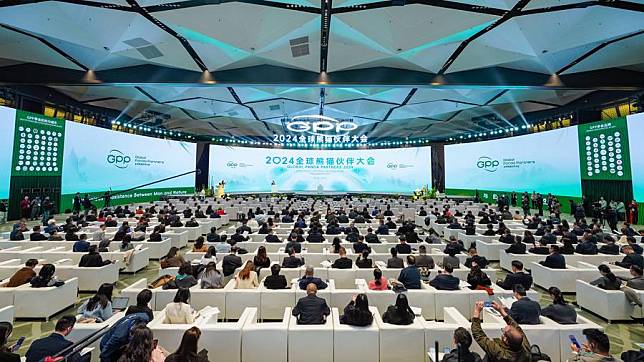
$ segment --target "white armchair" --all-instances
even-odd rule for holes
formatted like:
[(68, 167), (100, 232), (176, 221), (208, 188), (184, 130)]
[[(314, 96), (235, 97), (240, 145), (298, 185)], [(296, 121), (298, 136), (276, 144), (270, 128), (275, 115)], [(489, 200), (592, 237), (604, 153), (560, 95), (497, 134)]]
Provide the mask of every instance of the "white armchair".
[(288, 361), (295, 361), (320, 362), (333, 362), (333, 340), (334, 334), (332, 318), (327, 318), (326, 323), (319, 325), (301, 325), (297, 324), (297, 318), (292, 317), (289, 321), (288, 340)]
[(380, 362), (409, 362), (424, 361), (425, 357), (425, 342), (424, 319), (421, 317), (416, 317), (413, 323), (409, 325), (395, 325), (383, 322), (380, 313), (375, 313), (374, 319), (380, 331), (379, 343), (380, 357)]
[(291, 308), (285, 308), (282, 310), (283, 314), (280, 321), (274, 322), (259, 322), (260, 316), (257, 308), (248, 308), (250, 311), (245, 321), (242, 332), (242, 344), (241, 357), (244, 362), (278, 362), (287, 361), (288, 347), (288, 328), (291, 317)]
[(43, 318), (47, 320), (55, 314), (69, 307), (74, 305), (77, 299), (78, 283), (78, 278), (73, 278), (65, 281), (64, 285), (56, 287), (32, 288), (30, 284), (23, 285), (15, 289), (14, 301), (16, 309), (16, 317), (21, 318)]
[[(375, 320), (370, 326), (364, 327), (358, 327), (339, 323), (341, 313), (338, 308), (332, 308), (332, 314), (334, 334), (333, 339), (333, 362), (366, 362), (379, 361), (379, 330)], [(372, 314), (377, 315), (379, 311), (374, 307), (370, 307)], [(361, 348), (356, 348), (356, 346), (361, 346)]]

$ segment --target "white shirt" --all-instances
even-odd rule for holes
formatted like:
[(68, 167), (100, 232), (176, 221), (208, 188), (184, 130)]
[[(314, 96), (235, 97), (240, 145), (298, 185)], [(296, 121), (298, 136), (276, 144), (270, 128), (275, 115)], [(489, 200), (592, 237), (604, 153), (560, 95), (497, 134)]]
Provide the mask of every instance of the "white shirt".
[(172, 302), (167, 305), (165, 309), (165, 318), (163, 322), (165, 324), (192, 324), (194, 321), (194, 317), (192, 309), (189, 304), (181, 303), (176, 303)]

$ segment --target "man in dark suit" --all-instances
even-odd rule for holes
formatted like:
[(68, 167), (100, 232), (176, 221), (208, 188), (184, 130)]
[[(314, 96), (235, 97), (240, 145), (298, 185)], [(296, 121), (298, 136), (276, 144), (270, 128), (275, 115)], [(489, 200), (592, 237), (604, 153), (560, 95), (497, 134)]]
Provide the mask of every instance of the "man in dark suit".
[(365, 238), (361, 235), (359, 237), (358, 235), (358, 240), (353, 245), (353, 249), (355, 254), (360, 254), (365, 250), (369, 250), (367, 251), (371, 252), (371, 249), (369, 245), (368, 245), (364, 242)]
[(565, 269), (566, 267), (565, 257), (559, 252), (559, 245), (550, 245), (550, 253), (544, 261), (538, 262), (542, 265), (549, 268), (558, 269)]
[(533, 282), (531, 275), (523, 271), (523, 262), (516, 260), (512, 260), (512, 273), (507, 274), (504, 280), (497, 280), (497, 285), (506, 290), (513, 290), (516, 285), (522, 285), (526, 291), (530, 288)]
[(539, 303), (530, 299), (526, 295), (526, 290), (520, 285), (516, 285), (514, 288), (514, 297), (518, 300), (513, 303), (509, 311), (509, 315), (519, 324), (532, 324), (530, 325), (541, 324), (539, 319), (541, 311)]
[(634, 265), (638, 266), (638, 267), (642, 268), (644, 263), (644, 259), (642, 255), (635, 253), (633, 248), (630, 244), (623, 247), (623, 251), (626, 255), (621, 262), (615, 262), (614, 264), (621, 267), (625, 268), (629, 268)]
[(393, 230), (397, 229), (397, 226), (395, 222), (393, 221), (392, 221), (391, 217), (387, 217), (387, 222), (385, 224), (388, 228), (389, 230)]
[(552, 233), (551, 228), (547, 227), (545, 233), (541, 238), (540, 241), (541, 241), (545, 244), (554, 244), (558, 241), (557, 240), (556, 236)]
[(388, 235), (389, 233), (389, 228), (385, 225), (383, 220), (380, 220), (380, 223), (375, 233), (377, 235)]
[(400, 273), (398, 277), (398, 281), (404, 285), (408, 289), (421, 289), (421, 276), (418, 268), (416, 265), (416, 261), (414, 255), (407, 255), (407, 267), (403, 268)]
[(247, 241), (249, 240), (249, 236), (244, 236), (243, 233), (246, 230), (242, 231), (242, 227), (241, 227), (236, 230), (236, 232), (230, 238), (233, 245), (238, 243), (241, 242)]
[(539, 242), (539, 246), (534, 247), (529, 249), (528, 251), (533, 254), (544, 255), (548, 255), (550, 252), (550, 248), (545, 243), (542, 238)]
[(98, 251), (98, 245), (91, 245), (89, 248), (88, 254), (83, 255), (80, 260), (79, 265), (81, 267), (100, 267), (111, 264), (111, 260), (106, 260), (104, 261)]
[(395, 247), (399, 255), (400, 254), (411, 254), (412, 250), (410, 245), (406, 243), (406, 237), (402, 234), (399, 238), (400, 243), (395, 246)]
[(311, 231), (305, 240), (311, 243), (321, 243), (325, 241), (325, 239), (323, 235), (320, 232), (316, 231)]
[(327, 226), (326, 234), (329, 235), (337, 235), (341, 234), (342, 231), (338, 224), (332, 223)]
[[(76, 317), (67, 315), (62, 317), (57, 321), (54, 332), (49, 336), (33, 341), (26, 354), (26, 362), (39, 362), (48, 356), (53, 356), (71, 346), (73, 343), (65, 338), (72, 330), (76, 321)], [(82, 361), (89, 360), (89, 354), (82, 357), (75, 355), (68, 359), (70, 361)]]
[(232, 275), (236, 269), (242, 266), (242, 260), (239, 256), (235, 255), (236, 251), (235, 247), (230, 249), (230, 254), (225, 256), (222, 261), (222, 267), (223, 273), (225, 277)]
[(372, 228), (368, 228), (367, 231), (367, 233), (364, 238), (367, 243), (380, 243), (380, 240), (379, 240), (377, 235), (373, 233), (373, 229)]
[(274, 236), (274, 231), (271, 229), (269, 229), (268, 233), (265, 237), (265, 241), (268, 243), (277, 243), (281, 242), (279, 238), (275, 234)]
[(453, 269), (450, 263), (444, 266), (444, 270), (432, 280), (428, 283), (433, 287), (439, 290), (459, 290), (460, 280), (452, 275)]
[(507, 253), (518, 254), (525, 254), (526, 252), (526, 245), (522, 242), (520, 237), (518, 236), (517, 236), (514, 243), (508, 248), (504, 251)]
[(299, 288), (303, 290), (308, 290), (308, 284), (314, 284), (316, 288), (316, 293), (318, 289), (326, 289), (328, 285), (323, 280), (319, 278), (314, 276), (314, 268), (311, 266), (306, 266), (305, 277), (301, 278), (298, 283)]
[(346, 257), (346, 251), (344, 247), (340, 247), (339, 252), (340, 253), (338, 253), (340, 257), (334, 261), (331, 267), (333, 268), (340, 269), (351, 269), (352, 267), (352, 260)]
[(594, 255), (598, 254), (598, 249), (595, 243), (592, 242), (590, 236), (584, 235), (584, 239), (583, 237), (581, 244), (580, 242), (575, 249), (575, 252), (580, 254), (589, 255)]
[(34, 225), (32, 233), (28, 236), (30, 237), (30, 241), (40, 241), (47, 240), (47, 237), (43, 234), (41, 232), (41, 226), (39, 225)]
[(319, 324), (324, 324), (326, 320), (326, 316), (330, 315), (330, 309), (327, 304), (325, 299), (316, 296), (317, 288), (314, 283), (310, 283), (306, 286), (307, 296), (299, 299), (292, 311), (292, 315), (297, 318), (298, 324), (308, 325)]
[(243, 234), (243, 232), (247, 232), (248, 234), (252, 233), (252, 232), (251, 228), (247, 225), (247, 220), (244, 219), (241, 226), (237, 228), (236, 232), (237, 231), (241, 234)]
[(303, 258), (300, 258), (295, 256), (296, 252), (293, 248), (288, 248), (286, 249), (289, 255), (288, 257), (284, 258), (282, 263), (282, 267), (287, 268), (297, 268), (305, 264)]

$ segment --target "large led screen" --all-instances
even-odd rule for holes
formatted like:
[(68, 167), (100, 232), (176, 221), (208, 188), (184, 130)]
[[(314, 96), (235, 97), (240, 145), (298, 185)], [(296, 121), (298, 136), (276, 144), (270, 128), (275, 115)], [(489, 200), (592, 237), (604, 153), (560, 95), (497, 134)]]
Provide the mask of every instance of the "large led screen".
[(13, 109), (5, 107), (0, 107), (0, 187), (0, 200), (4, 199), (8, 199), (9, 193), (12, 162), (12, 156), (14, 144), (14, 129), (15, 125), (16, 111)]
[(272, 190), (272, 182), (275, 181), (275, 188), (280, 192), (361, 192), (384, 193), (410, 193), (426, 185), (431, 187), (431, 147), (388, 149), (342, 150), (297, 150), (248, 148), (211, 145), (210, 151), (210, 163), (209, 172), (211, 184), (216, 184), (223, 180), (226, 184), (225, 189), (226, 193), (245, 192), (268, 192)]
[[(114, 193), (195, 170), (196, 156), (196, 144), (134, 135), (67, 121), (65, 132), (65, 141), (62, 180), (62, 197), (61, 204), (65, 209), (70, 207), (73, 196), (76, 192), (89, 193), (97, 198), (110, 188)], [(162, 195), (182, 195), (194, 193), (195, 173), (184, 176), (146, 186), (140, 189), (112, 196), (113, 203), (135, 202), (153, 199), (157, 199)], [(98, 201), (98, 207), (103, 205)]]
[(544, 194), (551, 193), (555, 195), (581, 197), (581, 183), (577, 126), (539, 133), (488, 141), (445, 146), (445, 185), (448, 193), (457, 194), (469, 194), (463, 191), (478, 189), (484, 191), (512, 192), (534, 191)]
[(631, 164), (631, 169), (633, 189), (634, 199), (640, 202), (644, 202), (644, 143), (641, 139), (644, 134), (644, 113), (640, 113), (631, 116), (627, 116)]

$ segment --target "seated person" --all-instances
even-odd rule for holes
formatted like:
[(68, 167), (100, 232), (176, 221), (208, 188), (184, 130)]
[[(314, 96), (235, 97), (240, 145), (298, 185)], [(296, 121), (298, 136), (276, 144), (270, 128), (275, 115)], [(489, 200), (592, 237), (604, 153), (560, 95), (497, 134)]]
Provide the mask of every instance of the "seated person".
[(603, 254), (614, 255), (618, 255), (620, 250), (619, 251), (619, 246), (615, 243), (615, 239), (609, 236), (604, 239), (605, 244), (600, 247), (598, 251), (599, 253)]
[(243, 269), (239, 272), (235, 278), (236, 284), (236, 289), (256, 289), (259, 285), (257, 273), (255, 271), (255, 267), (252, 261), (248, 260), (245, 265)]
[(599, 329), (587, 328), (581, 332), (586, 336), (587, 342), (583, 344), (583, 350), (578, 349), (574, 344), (571, 344), (572, 351), (577, 353), (570, 360), (571, 362), (582, 361), (604, 361), (608, 362), (613, 361), (619, 361), (610, 354), (610, 341), (607, 335)]
[(523, 271), (524, 267), (522, 262), (514, 259), (511, 263), (512, 267), (512, 273), (507, 274), (504, 280), (502, 282), (499, 278), (496, 284), (505, 290), (514, 290), (515, 285), (522, 285), (524, 289), (529, 290), (533, 282), (533, 279), (530, 274)]
[(190, 297), (190, 290), (186, 288), (177, 289), (173, 302), (168, 304), (165, 308), (165, 316), (163, 322), (165, 324), (190, 324), (194, 323), (196, 314), (193, 310), (189, 303)]
[(297, 323), (303, 325), (324, 324), (328, 315), (331, 313), (325, 299), (321, 298), (316, 295), (318, 289), (315, 283), (307, 283), (303, 289), (306, 289), (307, 295), (304, 297), (299, 299), (292, 311), (292, 315), (297, 318)]
[(78, 240), (73, 245), (73, 252), (88, 252), (90, 244), (87, 240), (87, 235), (85, 234), (81, 234)]
[(186, 222), (185, 226), (188, 227), (198, 227), (199, 225), (200, 224), (196, 221), (195, 217), (191, 217), (189, 221)]
[(41, 226), (39, 225), (35, 225), (31, 234), (29, 235), (30, 241), (42, 241), (47, 240), (47, 237), (43, 234), (41, 232)]
[(490, 223), (487, 224), (487, 228), (486, 231), (482, 234), (485, 236), (494, 236), (496, 235), (496, 231), (494, 229), (494, 225)]
[(373, 229), (371, 227), (367, 229), (367, 233), (364, 238), (366, 243), (381, 243), (378, 237), (378, 236), (377, 232), (376, 234), (373, 233)]
[(577, 324), (577, 315), (575, 309), (571, 305), (567, 304), (559, 288), (555, 287), (549, 287), (548, 292), (553, 301), (550, 305), (541, 310), (541, 315), (551, 319), (560, 324)]
[(353, 245), (353, 249), (355, 254), (361, 254), (363, 250), (366, 250), (371, 251), (371, 249), (368, 244), (367, 245), (364, 241), (365, 238), (361, 235), (359, 235), (358, 238), (357, 243), (356, 241)]
[(636, 265), (632, 265), (629, 270), (630, 272), (631, 278), (627, 278), (617, 277), (621, 280), (626, 281), (626, 287), (628, 287), (637, 290), (644, 290), (644, 280), (642, 268)]
[(24, 240), (24, 236), (23, 232), (20, 228), (16, 227), (13, 227), (15, 228), (11, 231), (9, 239), (11, 241), (20, 241)]
[(369, 258), (369, 251), (364, 249), (360, 256), (356, 259), (355, 263), (358, 268), (372, 268), (373, 266), (373, 260)]
[(283, 259), (282, 263), (282, 267), (285, 268), (298, 268), (303, 265), (304, 265), (304, 261), (303, 258), (297, 257), (294, 249), (288, 249), (287, 247), (286, 251), (287, 250), (289, 256)]
[(265, 237), (265, 242), (270, 243), (280, 243), (281, 241), (278, 236), (275, 235), (273, 229), (270, 229), (269, 227), (267, 235)]
[(171, 247), (166, 255), (161, 259), (160, 263), (160, 267), (163, 269), (171, 267), (179, 267), (185, 263), (184, 258), (178, 254), (179, 249), (176, 247)]
[(426, 246), (424, 245), (420, 245), (418, 249), (419, 255), (416, 256), (416, 264), (419, 268), (423, 268), (432, 269), (435, 267), (435, 263), (432, 257), (426, 254), (427, 250)]
[(453, 341), (456, 346), (456, 348), (445, 354), (441, 362), (459, 362), (463, 361), (474, 362), (481, 362), (482, 360), (480, 356), (475, 352), (470, 352), (470, 347), (472, 343), (472, 337), (467, 329), (462, 327), (458, 327), (454, 332)]
[[(220, 242), (220, 237), (217, 233), (217, 228), (215, 227), (211, 227), (210, 231), (211, 232), (206, 235), (206, 241), (209, 243), (216, 243)], [(155, 229), (156, 231), (156, 226)]]
[(448, 264), (444, 265), (444, 270), (439, 274), (432, 280), (428, 283), (433, 287), (439, 290), (459, 290), (460, 280), (452, 275), (453, 269), (452, 265), (448, 263)]
[(136, 305), (131, 305), (126, 309), (125, 314), (126, 316), (131, 314), (140, 313), (145, 313), (151, 322), (154, 317), (153, 312), (149, 306), (151, 300), (153, 295), (151, 290), (147, 289), (144, 289), (138, 293), (136, 297)]
[(224, 282), (222, 273), (217, 270), (215, 262), (209, 262), (199, 276), (200, 284), (200, 289), (220, 289), (224, 287)]
[(548, 244), (554, 244), (557, 242), (557, 238), (556, 237), (552, 232), (550, 227), (547, 227), (545, 230), (545, 234), (541, 237), (540, 242), (542, 242), (547, 245)]
[(351, 269), (352, 267), (352, 260), (346, 257), (346, 251), (344, 247), (340, 247), (339, 251), (339, 255), (340, 257), (334, 261), (331, 267), (333, 268), (340, 269)]
[(369, 303), (366, 294), (362, 293), (354, 296), (347, 306), (344, 308), (344, 312), (340, 319), (340, 323), (355, 326), (363, 327), (372, 325), (373, 320), (373, 316), (369, 308)]
[(272, 274), (268, 276), (264, 279), (264, 285), (266, 289), (286, 289), (288, 285), (287, 281), (284, 275), (280, 275), (281, 267), (277, 264), (273, 264), (270, 269)]
[(396, 248), (392, 247), (390, 251), (392, 257), (387, 260), (387, 268), (403, 268), (404, 264), (403, 260), (397, 256), (398, 253)]
[(109, 260), (104, 261), (98, 251), (98, 245), (91, 245), (88, 250), (88, 254), (83, 255), (80, 260), (79, 265), (81, 267), (101, 267), (113, 263)]
[(562, 240), (563, 246), (560, 247), (560, 253), (564, 255), (571, 255), (575, 253), (575, 248), (573, 245), (572, 240), (565, 237)]
[(514, 290), (514, 296), (517, 300), (512, 305), (508, 313), (518, 324), (532, 324), (530, 325), (540, 324), (539, 317), (541, 313), (541, 309), (539, 303), (530, 299), (526, 294), (526, 290), (520, 285), (515, 285)]
[(149, 236), (148, 241), (151, 242), (158, 242), (162, 241), (162, 236), (160, 232), (160, 228), (159, 226), (155, 226), (152, 233)]
[(486, 289), (490, 288), (492, 283), (488, 275), (484, 273), (478, 265), (473, 265), (470, 271), (467, 276), (467, 281), (470, 285), (470, 289), (475, 290), (482, 289)]
[(311, 266), (307, 266), (305, 272), (305, 276), (299, 280), (298, 285), (301, 290), (307, 289), (307, 285), (312, 284), (316, 285), (316, 293), (318, 289), (326, 289), (328, 285), (321, 279), (314, 276), (314, 268)]
[(232, 275), (235, 271), (235, 270), (243, 265), (242, 260), (236, 253), (237, 249), (235, 248), (231, 248), (230, 253), (223, 258), (222, 265), (222, 269), (224, 277), (228, 277)]
[(620, 290), (621, 286), (621, 282), (612, 272), (608, 266), (604, 264), (600, 264), (597, 269), (600, 271), (601, 277), (597, 279), (590, 282), (589, 284), (593, 285), (605, 290)]
[(85, 322), (95, 322), (100, 323), (110, 318), (113, 314), (111, 301), (103, 294), (97, 293), (81, 305), (78, 310), (78, 320)]
[(540, 261), (539, 264), (549, 268), (556, 269), (566, 269), (565, 257), (559, 253), (559, 245), (550, 245), (550, 253), (544, 261)]
[(191, 263), (185, 262), (179, 268), (178, 273), (175, 278), (175, 279), (163, 285), (163, 289), (187, 289), (195, 285), (198, 283), (194, 276), (193, 276)]
[(513, 244), (505, 250), (506, 253), (519, 254), (526, 254), (526, 244), (523, 243), (521, 238), (520, 236), (516, 236)]
[(467, 268), (472, 268), (472, 265), (478, 265), (481, 269), (485, 269), (489, 263), (487, 259), (483, 256), (479, 256), (477, 252), (477, 248), (471, 247), (468, 251), (469, 256), (466, 260), (464, 264)]
[(592, 241), (590, 237), (586, 235), (584, 235), (582, 242), (578, 244), (575, 250), (578, 254), (590, 255), (594, 255), (598, 254), (598, 250), (596, 244)]
[(459, 268), (460, 266), (460, 261), (458, 257), (456, 257), (456, 250), (452, 249), (447, 249), (448, 255), (444, 257), (442, 263), (442, 267), (444, 268), (449, 264), (453, 268)]
[(36, 275), (34, 270), (38, 263), (38, 259), (28, 259), (24, 266), (13, 274), (9, 280), (5, 287), (17, 287), (25, 284), (30, 282)]
[(630, 268), (633, 264), (643, 269), (644, 265), (644, 257), (640, 254), (636, 254), (632, 246), (631, 245), (627, 245), (623, 247), (624, 254), (626, 254), (624, 258), (619, 262), (615, 262), (615, 265), (625, 268)]
[[(35, 340), (31, 344), (25, 355), (26, 359), (26, 362), (39, 362), (45, 360), (46, 357), (55, 355), (73, 345), (73, 342), (65, 338), (72, 332), (77, 319), (72, 315), (67, 315), (60, 318), (56, 323), (54, 331), (49, 336)], [(66, 359), (70, 361), (89, 361), (89, 358), (82, 358), (76, 354), (74, 354)]]
[(415, 256), (411, 255), (406, 256), (407, 263), (407, 267), (403, 268), (400, 272), (398, 277), (398, 281), (404, 285), (406, 289), (421, 289), (421, 276), (418, 267), (415, 265), (416, 261)]
[(199, 236), (195, 241), (194, 246), (193, 244), (192, 252), (202, 252), (204, 253), (208, 251), (208, 247), (205, 243), (203, 236)]
[(368, 288), (371, 290), (388, 290), (389, 288), (387, 279), (383, 277), (381, 269), (375, 268), (373, 272), (374, 276), (374, 279), (369, 281), (368, 284)]
[(9, 339), (13, 330), (13, 325), (9, 322), (3, 320), (0, 324), (0, 360), (4, 362), (21, 362), (21, 358), (19, 354), (13, 352), (15, 348), (15, 345), (8, 346)]
[(59, 281), (55, 276), (55, 266), (52, 264), (44, 264), (40, 270), (37, 276), (31, 279), (30, 283), (32, 288), (52, 287), (53, 286), (57, 287), (63, 285), (64, 283), (63, 281)]
[(135, 249), (134, 248), (134, 245), (132, 245), (131, 240), (131, 236), (129, 235), (125, 235), (122, 240), (121, 244), (119, 246), (119, 251), (124, 252)]
[(512, 244), (514, 241), (514, 237), (509, 229), (504, 230), (504, 234), (500, 236), (499, 241), (503, 243), (510, 244)]
[(382, 317), (383, 322), (396, 325), (408, 325), (413, 323), (415, 316), (413, 312), (409, 306), (407, 296), (402, 293), (397, 295), (395, 304), (388, 307)]
[(538, 247), (536, 246), (529, 249), (528, 251), (533, 254), (543, 255), (547, 255), (550, 253), (550, 249), (547, 245), (543, 240), (539, 240), (539, 245)]

